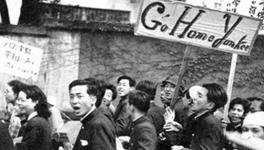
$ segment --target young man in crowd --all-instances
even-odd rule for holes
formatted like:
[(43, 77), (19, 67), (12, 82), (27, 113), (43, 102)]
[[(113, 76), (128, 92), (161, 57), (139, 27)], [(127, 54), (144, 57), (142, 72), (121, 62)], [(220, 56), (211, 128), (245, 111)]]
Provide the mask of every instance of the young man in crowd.
[(106, 82), (104, 95), (102, 101), (102, 105), (109, 108), (113, 114), (115, 111), (115, 107), (113, 105), (113, 101), (116, 99), (117, 95), (116, 87), (113, 85), (109, 83), (107, 83)]
[(114, 116), (114, 120), (116, 128), (116, 132), (117, 136), (127, 135), (127, 130), (126, 130), (130, 121), (129, 117), (128, 108), (128, 101), (127, 97), (128, 93), (134, 90), (135, 89), (136, 81), (130, 77), (125, 75), (122, 76), (117, 79), (117, 91), (118, 95), (120, 98), (119, 104), (117, 105), (116, 110)]
[(138, 83), (136, 86), (136, 90), (142, 91), (146, 93), (150, 96), (150, 107), (148, 111), (147, 115), (153, 123), (153, 124), (155, 127), (157, 133), (160, 133), (162, 130), (165, 123), (164, 117), (163, 116), (166, 110), (156, 105), (154, 101), (156, 90), (156, 85), (151, 81), (147, 80), (143, 80), (139, 82)]
[(81, 117), (82, 127), (77, 137), (76, 141), (74, 145), (73, 150), (116, 150), (115, 133), (115, 129), (111, 121), (104, 115), (95, 108), (101, 105), (102, 96), (99, 83), (95, 80), (91, 79), (87, 79), (85, 80), (76, 80), (71, 82), (69, 86), (70, 102), (71, 105), (74, 110), (74, 114), (79, 117)]
[[(187, 122), (187, 126), (182, 130), (185, 130), (184, 133), (189, 133), (185, 136), (191, 138), (190, 149), (197, 150), (203, 150), (207, 149), (218, 150), (222, 150), (224, 145), (224, 139), (221, 124), (219, 120), (215, 118), (213, 114), (215, 110), (219, 108), (224, 106), (227, 101), (227, 95), (224, 89), (219, 85), (215, 83), (210, 83), (212, 84), (207, 84), (192, 86), (189, 90), (190, 99), (186, 99), (188, 104), (189, 110), (193, 112), (190, 119), (190, 122)], [(176, 145), (172, 146), (172, 150), (176, 150), (183, 149), (184, 147)], [(174, 130), (177, 132), (182, 129), (177, 125)]]
[[(174, 97), (175, 92), (176, 88), (177, 80), (178, 77), (174, 75), (175, 76), (171, 76), (167, 77), (163, 82), (162, 80), (162, 86), (161, 84), (162, 89), (160, 94), (162, 103), (164, 104), (164, 109), (165, 107), (168, 111), (171, 102)], [(159, 134), (159, 143), (158, 145), (160, 150), (168, 150), (170, 149), (172, 145), (177, 145), (181, 143), (181, 133), (177, 132), (178, 133), (170, 131), (170, 129), (163, 129)], [(181, 124), (185, 124), (186, 121), (188, 117), (188, 113), (186, 110), (184, 105), (183, 104), (182, 98), (184, 95), (184, 90), (183, 86), (180, 86), (177, 98), (178, 100), (176, 104), (174, 110), (176, 111), (171, 111), (173, 114), (174, 121), (178, 122)], [(167, 114), (166, 112), (165, 115)], [(165, 121), (166, 123), (166, 118)]]
[[(174, 75), (172, 76), (170, 76), (163, 80), (161, 84), (161, 91), (160, 96), (161, 100), (164, 105), (165, 108), (169, 106), (170, 106), (170, 104), (174, 96), (175, 90), (176, 90), (177, 80), (178, 77)], [(179, 90), (178, 97), (182, 97), (183, 95), (184, 87), (182, 86), (180, 86)]]
[(114, 116), (115, 108), (112, 103), (112, 101), (116, 98), (117, 94), (116, 87), (114, 85), (107, 83), (106, 82), (103, 88), (102, 86), (103, 93), (104, 95), (102, 99), (102, 102), (99, 108), (98, 109), (108, 118), (114, 123)]
[(132, 121), (130, 137), (129, 146), (128, 150), (155, 150), (156, 148), (157, 140), (157, 136), (155, 128), (151, 121), (150, 121), (146, 115), (150, 106), (150, 97), (145, 92), (139, 91), (136, 90), (128, 94), (128, 98), (129, 104), (128, 108)]

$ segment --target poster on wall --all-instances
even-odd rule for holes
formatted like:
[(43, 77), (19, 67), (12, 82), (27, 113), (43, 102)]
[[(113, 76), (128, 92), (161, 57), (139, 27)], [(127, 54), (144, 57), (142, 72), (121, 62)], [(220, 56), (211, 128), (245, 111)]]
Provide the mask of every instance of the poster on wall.
[(28, 79), (35, 81), (38, 79), (39, 71), (40, 66), (42, 58), (43, 50), (38, 48), (27, 45), (7, 38), (0, 37), (0, 69), (1, 67), (0, 72)]
[(138, 20), (135, 29), (135, 34), (145, 36), (167, 40), (180, 42), (185, 44), (233, 53), (244, 55), (250, 55), (251, 50), (255, 40), (261, 21), (260, 19), (253, 18), (232, 13), (224, 12), (179, 2), (171, 2), (163, 0), (143, 0)]

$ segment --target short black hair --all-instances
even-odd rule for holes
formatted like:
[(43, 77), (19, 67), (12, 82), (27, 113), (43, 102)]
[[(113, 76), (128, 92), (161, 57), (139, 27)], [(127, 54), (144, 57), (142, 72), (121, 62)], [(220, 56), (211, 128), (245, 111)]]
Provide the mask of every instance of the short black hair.
[(138, 82), (135, 89), (138, 90), (142, 91), (146, 93), (150, 96), (151, 100), (154, 100), (156, 92), (156, 87), (155, 83), (149, 80), (143, 80), (139, 82)]
[(244, 111), (243, 115), (245, 115), (249, 112), (250, 108), (250, 102), (248, 100), (240, 98), (241, 97), (237, 97), (233, 99), (232, 99), (229, 106), (229, 111), (235, 106), (233, 105), (239, 104), (243, 106)]
[(121, 76), (117, 79), (117, 83), (118, 83), (122, 80), (124, 79), (129, 81), (130, 88), (131, 87), (135, 87), (136, 83), (136, 81), (132, 78), (130, 76), (124, 75), (122, 76)]
[(87, 78), (84, 80), (76, 80), (72, 81), (69, 85), (69, 91), (74, 87), (76, 86), (85, 85), (87, 86), (87, 94), (95, 96), (97, 99), (95, 105), (97, 107), (99, 107), (102, 101), (102, 92), (100, 88), (99, 82), (96, 79), (92, 78)]
[(214, 107), (211, 111), (213, 112), (217, 110), (218, 108), (222, 107), (226, 104), (227, 100), (227, 96), (226, 92), (223, 87), (216, 83), (206, 83), (208, 84), (203, 84), (202, 87), (206, 88), (208, 91), (207, 95), (208, 101), (208, 102), (212, 102), (214, 103)]
[(117, 96), (117, 92), (116, 88), (113, 84), (107, 83), (106, 82), (105, 89), (105, 90), (108, 89), (112, 91), (113, 95), (112, 96), (112, 100), (115, 100)]
[(12, 80), (7, 83), (11, 88), (12, 86), (12, 89), (14, 93), (14, 94), (18, 95), (21, 90), (21, 89), (25, 88), (26, 84), (18, 80)]
[(247, 100), (251, 102), (256, 100), (257, 101), (262, 101), (263, 103), (264, 100), (264, 99), (263, 99), (259, 97), (248, 97)]
[(135, 90), (136, 91), (129, 92), (128, 97), (129, 106), (130, 105), (132, 105), (142, 112), (144, 113), (148, 113), (147, 112), (150, 106), (150, 96), (144, 92), (143, 91)]

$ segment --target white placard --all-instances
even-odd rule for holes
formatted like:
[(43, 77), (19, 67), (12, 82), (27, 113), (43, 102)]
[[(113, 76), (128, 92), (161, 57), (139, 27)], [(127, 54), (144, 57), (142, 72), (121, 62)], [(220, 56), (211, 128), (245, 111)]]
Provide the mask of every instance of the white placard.
[(36, 81), (38, 77), (41, 60), (42, 58), (43, 50), (38, 48), (27, 45), (16, 41), (1, 37), (0, 38), (0, 72), (5, 73), (12, 75), (21, 77), (26, 79), (30, 79), (34, 81)]
[(190, 5), (185, 3), (160, 0), (143, 0), (141, 7), (140, 12), (135, 30), (135, 34), (156, 38), (180, 42), (191, 45), (228, 52), (245, 55), (249, 55), (255, 40), (258, 29), (261, 23), (261, 20), (236, 14), (214, 10), (206, 8)]

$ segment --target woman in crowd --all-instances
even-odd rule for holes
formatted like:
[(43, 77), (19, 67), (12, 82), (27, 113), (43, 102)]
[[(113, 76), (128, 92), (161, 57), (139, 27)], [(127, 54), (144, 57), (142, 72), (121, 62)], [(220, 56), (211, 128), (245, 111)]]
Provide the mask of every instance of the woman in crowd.
[[(227, 124), (226, 131), (235, 132), (235, 131), (241, 133), (242, 133), (242, 126), (243, 120), (246, 115), (249, 111), (250, 103), (246, 100), (238, 97), (234, 99), (230, 102), (228, 117), (230, 121), (231, 122)], [(227, 142), (225, 146), (226, 150), (231, 150), (236, 149), (236, 145), (230, 142)]]
[(27, 114), (28, 118), (27, 119), (27, 123), (22, 134), (22, 141), (16, 144), (16, 148), (19, 150), (23, 149), (32, 150), (50, 150), (51, 148), (51, 130), (48, 121), (49, 115), (50, 117), (50, 112), (48, 109), (47, 99), (45, 95), (41, 90), (40, 88), (34, 85), (29, 85), (24, 88), (20, 91), (18, 96), (17, 103), (19, 107), (23, 113)]

